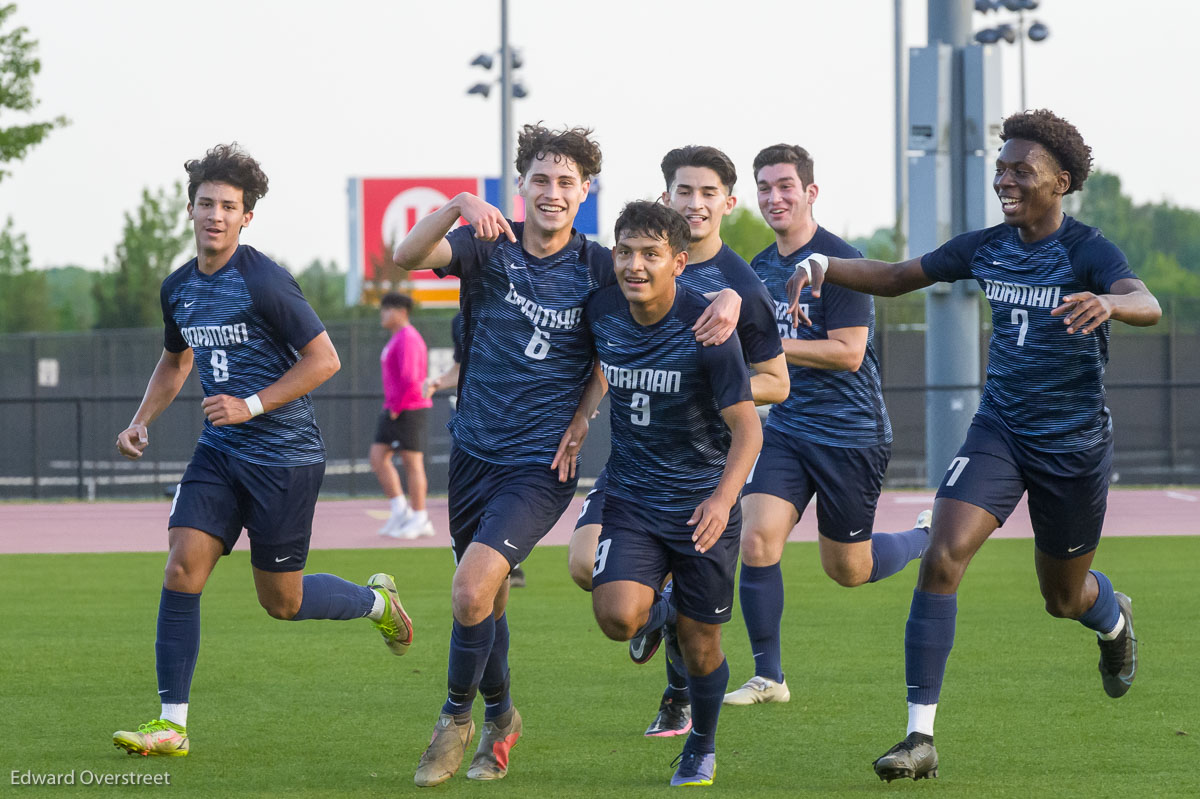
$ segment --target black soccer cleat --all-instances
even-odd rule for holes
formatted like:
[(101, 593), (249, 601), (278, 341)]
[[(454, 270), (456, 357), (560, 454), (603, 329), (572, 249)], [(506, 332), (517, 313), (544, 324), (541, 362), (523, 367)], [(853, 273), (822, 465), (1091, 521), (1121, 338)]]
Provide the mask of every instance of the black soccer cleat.
[(932, 737), (918, 732), (913, 732), (882, 756), (874, 761), (874, 770), (881, 780), (889, 781), (901, 778), (919, 779), (934, 778), (938, 777), (938, 758)]
[(1132, 624), (1131, 599), (1122, 593), (1114, 592), (1125, 624), (1121, 632), (1115, 639), (1109, 641), (1098, 639), (1101, 656), (1099, 663), (1099, 667), (1105, 692), (1112, 698), (1118, 698), (1127, 693), (1135, 677), (1137, 668), (1137, 642)]
[(644, 737), (672, 737), (686, 734), (691, 731), (692, 727), (691, 705), (686, 702), (680, 702), (667, 698), (663, 698), (660, 703), (660, 708), (654, 720), (644, 733)]
[(641, 665), (650, 661), (658, 650), (663, 638), (663, 628), (659, 627), (634, 637), (629, 642), (629, 656), (635, 664)]

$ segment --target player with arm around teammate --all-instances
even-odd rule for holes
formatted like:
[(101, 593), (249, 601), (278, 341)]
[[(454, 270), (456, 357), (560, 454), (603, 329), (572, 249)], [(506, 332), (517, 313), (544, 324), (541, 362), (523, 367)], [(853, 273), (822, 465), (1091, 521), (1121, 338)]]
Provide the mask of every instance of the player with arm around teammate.
[(742, 705), (790, 700), (781, 662), (781, 623), (784, 601), (784, 585), (780, 562), (787, 538), (816, 494), (820, 561), (828, 576), (845, 587), (884, 580), (921, 554), (928, 542), (928, 516), (924, 513), (914, 529), (896, 533), (873, 533), (875, 512), (891, 450), (892, 432), (882, 393), (878, 359), (872, 343), (875, 315), (871, 296), (830, 285), (819, 299), (806, 290), (800, 299), (808, 324), (790, 325), (786, 284), (797, 264), (814, 252), (853, 258), (861, 253), (815, 222), (812, 207), (818, 196), (811, 155), (800, 146), (779, 144), (760, 150), (753, 163), (760, 213), (776, 234), (776, 241), (753, 259), (752, 267), (770, 293), (791, 376), (791, 396), (772, 408), (764, 429), (764, 446), (741, 499), (744, 519), (739, 597), (755, 663), (754, 677), (725, 697), (725, 704)]
[[(593, 612), (606, 636), (625, 641), (674, 615), (687, 672), (693, 723), (671, 785), (711, 785), (715, 769), (715, 734), (729, 670), (720, 646), (720, 625), (730, 619), (740, 523), (737, 498), (761, 444), (761, 427), (754, 408), (737, 337), (709, 349), (695, 342), (690, 329), (708, 304), (702, 295), (675, 284), (686, 263), (687, 223), (677, 212), (656, 203), (636, 202), (627, 205), (615, 225), (614, 263), (619, 288), (607, 288), (588, 301), (587, 314), (600, 365), (610, 390), (612, 443), (600, 541), (595, 554)], [(674, 575), (674, 605), (658, 602), (659, 585), (668, 572)]]
[(1003, 209), (1004, 224), (958, 236), (931, 253), (896, 265), (871, 260), (810, 259), (814, 294), (826, 281), (890, 297), (943, 281), (975, 279), (993, 308), (987, 383), (965, 441), (948, 468), (936, 495), (930, 544), (923, 558), (904, 638), (909, 714), (908, 736), (874, 762), (880, 779), (936, 777), (939, 760), (933, 744), (933, 721), (955, 629), (957, 588), (973, 555), (1027, 493), (1035, 540), (1035, 567), (1048, 614), (1077, 621), (1097, 633), (1100, 652), (1099, 670), (1105, 692), (1114, 699), (1127, 693), (1138, 668), (1130, 598), (1114, 590), (1108, 576), (1090, 568), (1101, 535), (1112, 462), (1111, 419), (1104, 400), (1103, 374), (1107, 358), (1110, 319), (1141, 327), (1155, 324), (1162, 315), (1157, 301), (1130, 269), (1122, 252), (1099, 232), (1063, 214), (1062, 196), (1080, 189), (1091, 168), (1091, 151), (1074, 126), (1047, 110), (1016, 113), (1003, 123), (993, 185)]
[(173, 402), (195, 362), (205, 397), (201, 405), (206, 418), (195, 452), (176, 490), (169, 521), (169, 551), (160, 601), (155, 652), (162, 714), (134, 731), (116, 731), (113, 743), (131, 754), (185, 756), (190, 750), (187, 721), (190, 687), (200, 645), (200, 593), (219, 558), (232, 550), (244, 527), (248, 530), (254, 579), (260, 604), (275, 618), (293, 620), (371, 618), (394, 654), (403, 655), (412, 639), (412, 626), (398, 600), (393, 577), (377, 573), (363, 587), (329, 574), (304, 575), (315, 503), (324, 472), (325, 451), (309, 393), (339, 370), (339, 359), (326, 331), (288, 272), (238, 239), (253, 217), (255, 204), (267, 192), (267, 179), (256, 161), (236, 146), (217, 145), (203, 159), (188, 161), (188, 214), (194, 226), (198, 255), (163, 281), (161, 296), (165, 330), (164, 350), (132, 422), (117, 438), (117, 450), (128, 459), (139, 459), (149, 443), (147, 427)]

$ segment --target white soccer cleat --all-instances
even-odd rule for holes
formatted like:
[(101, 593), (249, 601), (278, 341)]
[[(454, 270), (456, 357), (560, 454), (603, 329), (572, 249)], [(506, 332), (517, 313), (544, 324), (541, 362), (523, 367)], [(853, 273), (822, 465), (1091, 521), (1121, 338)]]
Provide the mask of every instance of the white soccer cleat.
[(725, 695), (723, 701), (724, 705), (748, 705), (773, 702), (784, 703), (790, 701), (790, 692), (786, 684), (786, 680), (779, 682), (759, 676), (754, 676), (740, 688)]
[(395, 538), (410, 540), (426, 537), (431, 537), (435, 535), (435, 530), (431, 521), (427, 518), (418, 521), (415, 517), (410, 519), (393, 533), (391, 535)]
[(918, 516), (916, 521), (915, 528), (920, 529), (922, 528), (928, 530), (931, 528), (932, 520), (932, 509), (924, 509)]
[(378, 531), (379, 536), (392, 537), (397, 537), (397, 532), (410, 522), (412, 515), (412, 511), (406, 508), (401, 514), (392, 513), (385, 523)]

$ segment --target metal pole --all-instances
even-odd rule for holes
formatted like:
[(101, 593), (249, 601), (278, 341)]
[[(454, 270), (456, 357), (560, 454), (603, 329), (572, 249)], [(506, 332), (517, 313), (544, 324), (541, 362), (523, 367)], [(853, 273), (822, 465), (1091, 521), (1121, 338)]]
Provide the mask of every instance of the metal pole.
[[(979, 393), (976, 389), (951, 388), (978, 385), (980, 375), (978, 292), (971, 281), (960, 281), (949, 286), (935, 286), (926, 291), (926, 400), (926, 475), (930, 486), (937, 486), (962, 442), (978, 405)], [(950, 110), (951, 236), (966, 232), (966, 167), (964, 105), (963, 48), (970, 43), (973, 5), (969, 0), (928, 0), (928, 36), (930, 44), (943, 43), (953, 46)]]
[(500, 209), (505, 217), (511, 219), (513, 214), (512, 203), (512, 195), (514, 187), (514, 177), (512, 133), (512, 58), (508, 35), (508, 0), (500, 0), (500, 19), (501, 42), (500, 50), (501, 64), (500, 78), (501, 90), (501, 162)]
[(1019, 63), (1020, 85), (1020, 112), (1027, 110), (1026, 93), (1025, 51), (1026, 29), (1024, 18), (1023, 10), (1018, 11)]
[(894, 53), (895, 149), (895, 223), (894, 240), (897, 260), (905, 260), (907, 256), (907, 241), (904, 235), (908, 188), (906, 161), (907, 142), (906, 137), (908, 127), (906, 118), (907, 100), (905, 91), (907, 84), (905, 70), (906, 59), (904, 29), (904, 0), (894, 0)]

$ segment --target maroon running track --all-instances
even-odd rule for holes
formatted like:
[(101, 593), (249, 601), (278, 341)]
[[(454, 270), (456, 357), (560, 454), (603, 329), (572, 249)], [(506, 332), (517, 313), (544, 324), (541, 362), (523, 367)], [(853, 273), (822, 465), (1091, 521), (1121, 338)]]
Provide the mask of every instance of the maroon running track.
[[(0, 553), (165, 552), (169, 502), (126, 502), (23, 504), (0, 504)], [(387, 502), (382, 499), (320, 501), (315, 511), (313, 549), (370, 548), (400, 548), (418, 546), (449, 546), (446, 500), (432, 500), (428, 507), (438, 535), (416, 541), (402, 541), (378, 536), (377, 531), (386, 517)], [(1192, 535), (1200, 533), (1200, 489), (1176, 489), (1116, 490), (1111, 493), (1104, 532), (1105, 536), (1162, 535)], [(878, 532), (909, 529), (920, 511), (932, 505), (933, 493), (886, 492), (881, 496), (875, 527)], [(582, 502), (579, 496), (542, 543), (552, 545), (566, 545)], [(995, 536), (1007, 538), (1031, 537), (1032, 533), (1025, 501)], [(809, 512), (788, 538), (793, 541), (816, 540), (815, 512)], [(249, 546), (244, 535), (237, 548)]]

